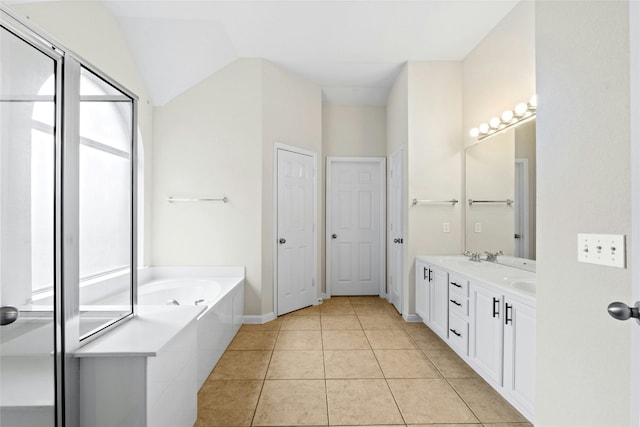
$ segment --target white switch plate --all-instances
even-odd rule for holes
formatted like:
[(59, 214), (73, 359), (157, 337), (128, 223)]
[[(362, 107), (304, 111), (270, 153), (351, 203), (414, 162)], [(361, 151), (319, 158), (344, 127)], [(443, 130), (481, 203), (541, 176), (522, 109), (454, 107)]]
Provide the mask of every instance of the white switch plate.
[(480, 233), (482, 228), (480, 222), (476, 222), (478, 223), (475, 223), (475, 231), (476, 233)]
[(450, 223), (446, 222), (444, 222), (443, 225), (443, 232), (445, 233), (449, 233), (450, 231)]
[(578, 260), (579, 262), (603, 265), (621, 268), (625, 268), (626, 251), (625, 246), (625, 235), (595, 234), (585, 234), (579, 233), (577, 245), (578, 253)]

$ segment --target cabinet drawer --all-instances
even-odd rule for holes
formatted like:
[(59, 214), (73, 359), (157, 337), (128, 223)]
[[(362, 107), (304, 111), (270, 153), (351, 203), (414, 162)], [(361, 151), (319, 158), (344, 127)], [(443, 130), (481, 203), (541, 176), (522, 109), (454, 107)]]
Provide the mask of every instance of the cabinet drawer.
[(463, 318), (467, 318), (469, 314), (468, 305), (468, 298), (454, 293), (449, 293), (449, 309), (450, 313), (454, 313)]
[(469, 297), (469, 285), (467, 280), (455, 275), (451, 274), (449, 276), (449, 294), (454, 293), (465, 297)]
[(451, 346), (455, 348), (464, 355), (468, 355), (468, 349), (469, 339), (468, 334), (469, 326), (468, 322), (462, 319), (455, 314), (451, 313), (449, 317), (449, 331), (448, 338)]

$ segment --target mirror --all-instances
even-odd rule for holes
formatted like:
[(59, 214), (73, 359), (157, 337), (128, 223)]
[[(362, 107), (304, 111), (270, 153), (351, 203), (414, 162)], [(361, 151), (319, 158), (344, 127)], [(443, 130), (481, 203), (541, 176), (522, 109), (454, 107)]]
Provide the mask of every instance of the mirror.
[(501, 251), (506, 255), (530, 259), (536, 259), (536, 135), (535, 120), (531, 120), (497, 133), (466, 149), (466, 196), (465, 200), (466, 218), (466, 250), (480, 253)]

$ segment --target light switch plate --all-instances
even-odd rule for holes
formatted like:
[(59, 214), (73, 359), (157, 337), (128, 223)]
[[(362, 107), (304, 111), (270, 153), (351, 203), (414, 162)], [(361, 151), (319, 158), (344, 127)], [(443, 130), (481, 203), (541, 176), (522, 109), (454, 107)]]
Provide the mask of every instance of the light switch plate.
[(577, 241), (578, 259), (579, 262), (603, 265), (621, 268), (625, 268), (626, 264), (626, 258), (625, 235), (595, 234), (585, 234), (579, 233)]

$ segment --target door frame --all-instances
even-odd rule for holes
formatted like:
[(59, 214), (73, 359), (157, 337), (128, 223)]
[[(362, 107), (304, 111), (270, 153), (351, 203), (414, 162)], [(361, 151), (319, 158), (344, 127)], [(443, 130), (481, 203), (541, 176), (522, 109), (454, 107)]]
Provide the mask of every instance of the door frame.
[[(391, 228), (391, 205), (392, 199), (390, 196), (392, 192), (392, 179), (391, 175), (392, 171), (391, 166), (395, 157), (399, 155), (399, 161), (401, 172), (399, 175), (400, 183), (400, 213), (402, 234), (405, 239), (407, 238), (407, 195), (405, 189), (405, 173), (407, 166), (405, 162), (405, 145), (401, 145), (389, 154), (388, 183), (388, 197), (389, 221), (386, 227)], [(405, 246), (403, 243), (399, 248), (400, 252), (400, 265), (398, 273), (400, 277), (395, 279), (400, 280), (399, 292), (400, 292), (398, 304), (400, 313), (407, 321), (411, 318), (409, 313), (405, 313), (408, 309), (405, 303), (405, 294), (409, 291), (405, 287), (406, 251)], [(391, 302), (391, 289), (386, 289), (385, 298)], [(392, 241), (387, 241), (388, 254), (391, 254)], [(388, 256), (390, 266), (389, 270), (392, 271), (391, 265), (393, 262), (392, 256)], [(387, 237), (392, 238), (390, 230), (388, 230)]]
[(318, 284), (318, 189), (318, 156), (316, 152), (278, 142), (274, 142), (273, 153), (273, 233), (272, 239), (273, 261), (273, 318), (278, 317), (278, 212), (278, 151), (281, 150), (312, 157), (314, 165), (313, 174), (313, 226), (312, 224), (313, 237), (312, 270), (313, 268), (312, 281), (313, 285), (316, 289), (316, 301), (320, 294)]
[(332, 267), (331, 263), (332, 255), (330, 242), (331, 240), (332, 221), (331, 210), (333, 206), (330, 195), (332, 187), (332, 165), (339, 163), (372, 163), (377, 165), (380, 175), (381, 180), (379, 189), (381, 196), (379, 206), (381, 215), (380, 216), (379, 231), (380, 245), (378, 257), (379, 273), (380, 280), (379, 289), (379, 296), (385, 296), (386, 274), (386, 182), (386, 157), (348, 157), (328, 156), (326, 159), (326, 190), (325, 213), (325, 272), (326, 294), (329, 299), (332, 295), (331, 288)]
[[(640, 165), (640, 39), (640, 2), (629, 2), (630, 81), (630, 135), (631, 167), (631, 206), (632, 228), (630, 243), (631, 254), (629, 262), (631, 269), (631, 300), (626, 303), (631, 305), (640, 300)], [(630, 425), (634, 427), (640, 427), (640, 384), (636, 379), (640, 378), (640, 333), (638, 324), (632, 324), (631, 329), (631, 338), (630, 377), (636, 381), (631, 380), (630, 400), (631, 404), (630, 413)]]
[(514, 210), (519, 213), (520, 219), (520, 227), (522, 232), (521, 242), (519, 242), (522, 248), (521, 258), (530, 258), (529, 235), (529, 188), (529, 163), (527, 158), (515, 158), (515, 178), (520, 185), (514, 189), (517, 194), (520, 202), (518, 207), (517, 203)]

